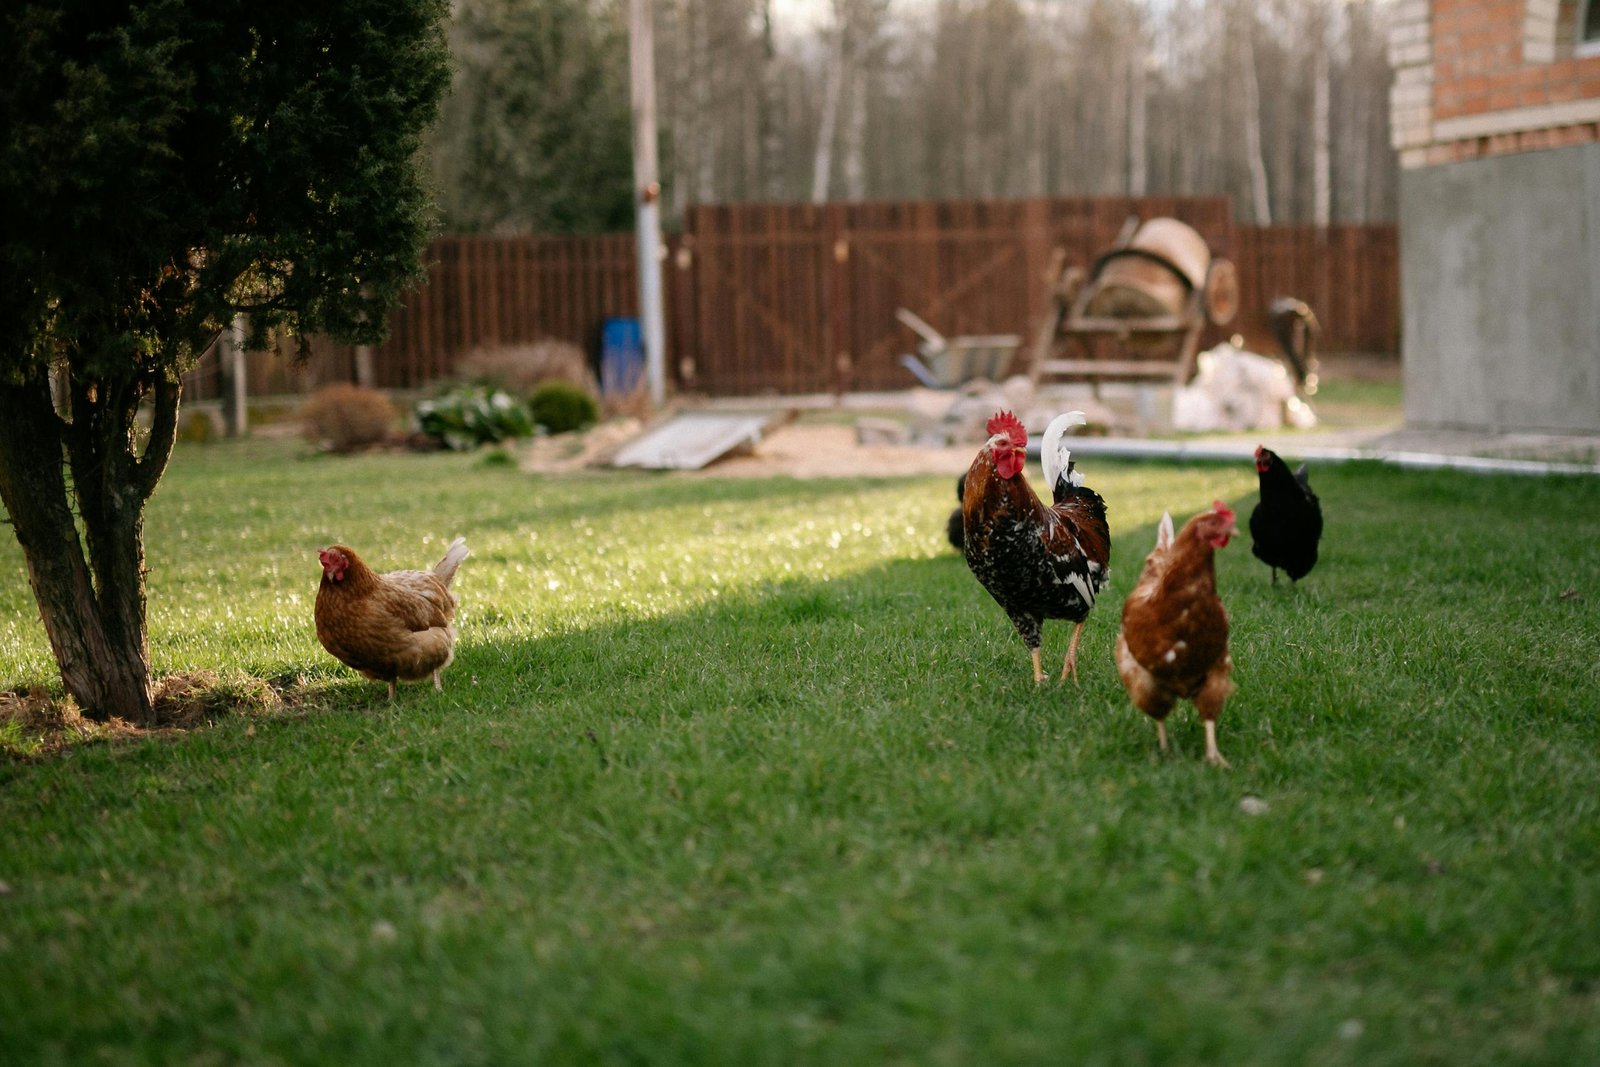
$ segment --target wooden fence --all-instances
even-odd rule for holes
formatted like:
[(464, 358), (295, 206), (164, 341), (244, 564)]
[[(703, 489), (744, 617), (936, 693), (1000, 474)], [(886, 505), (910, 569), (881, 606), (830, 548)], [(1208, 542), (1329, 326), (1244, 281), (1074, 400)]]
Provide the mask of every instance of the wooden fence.
[[(1016, 333), (1031, 341), (1047, 309), (1049, 264), (1059, 248), (1070, 262), (1088, 264), (1112, 242), (1128, 216), (1170, 215), (1189, 223), (1239, 269), (1239, 319), (1205, 338), (1206, 345), (1238, 331), (1259, 348), (1270, 343), (1264, 313), (1272, 298), (1290, 294), (1311, 304), (1323, 325), (1323, 351), (1397, 352), (1399, 325), (1398, 252), (1395, 226), (1236, 226), (1226, 198), (1040, 198), (1017, 200), (699, 206), (688, 210), (682, 233), (669, 237), (664, 270), (669, 376), (679, 388), (726, 395), (896, 388), (913, 384), (897, 357), (914, 349), (916, 337), (894, 318), (897, 307), (907, 307), (947, 334)], [(393, 316), (389, 340), (372, 352), (372, 385), (411, 390), (450, 376), (458, 358), (474, 348), (554, 338), (572, 341), (596, 355), (605, 318), (637, 316), (635, 239), (630, 233), (589, 237), (441, 237), (429, 248), (427, 280)], [(356, 359), (350, 347), (314, 340), (310, 360), (298, 365), (280, 354), (254, 353), (247, 362), (251, 393), (300, 392), (325, 382), (356, 380)], [(185, 380), (191, 398), (219, 396), (219, 375), (210, 355)]]

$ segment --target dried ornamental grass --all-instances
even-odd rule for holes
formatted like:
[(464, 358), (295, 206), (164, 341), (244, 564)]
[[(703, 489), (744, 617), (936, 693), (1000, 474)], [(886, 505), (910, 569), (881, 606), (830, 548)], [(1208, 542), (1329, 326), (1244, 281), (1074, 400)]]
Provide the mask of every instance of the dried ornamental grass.
[(396, 410), (384, 393), (344, 382), (319, 388), (301, 409), (305, 437), (314, 444), (336, 453), (348, 453), (385, 442), (396, 421)]

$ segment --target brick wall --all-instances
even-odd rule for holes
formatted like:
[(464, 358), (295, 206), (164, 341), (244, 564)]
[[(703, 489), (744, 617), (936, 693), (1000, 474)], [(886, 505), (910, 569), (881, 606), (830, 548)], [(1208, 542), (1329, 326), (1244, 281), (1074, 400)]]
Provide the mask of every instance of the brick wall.
[(1577, 19), (1581, 0), (1400, 0), (1395, 6), (1389, 53), (1396, 72), (1391, 104), (1394, 143), (1404, 169), (1503, 154), (1600, 142), (1600, 44), (1577, 45)]

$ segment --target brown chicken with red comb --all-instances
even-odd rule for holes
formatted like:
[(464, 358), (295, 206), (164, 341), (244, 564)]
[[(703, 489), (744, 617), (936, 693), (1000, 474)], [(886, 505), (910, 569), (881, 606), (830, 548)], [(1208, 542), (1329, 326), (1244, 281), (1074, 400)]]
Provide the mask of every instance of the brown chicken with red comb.
[(1103, 498), (1084, 485), (1062, 440), (1069, 426), (1084, 424), (1082, 412), (1069, 412), (1054, 419), (1043, 436), (1041, 460), (1054, 503), (1043, 504), (1023, 475), (1028, 433), (1011, 412), (999, 412), (986, 425), (991, 436), (978, 453), (964, 479), (962, 505), (964, 555), (975, 576), (1005, 612), (1030, 652), (1035, 683), (1045, 680), (1041, 659), (1042, 622), (1047, 618), (1068, 620), (1075, 624), (1060, 678), (1076, 677), (1076, 653), (1083, 625), (1109, 575), (1110, 537)]
[(395, 698), (397, 681), (432, 679), (436, 689), (442, 688), (440, 674), (453, 660), (456, 631), (452, 623), (458, 602), (449, 587), (457, 568), (469, 553), (465, 539), (458, 536), (431, 570), (401, 570), (380, 574), (370, 569), (351, 548), (336, 544), (320, 551), (322, 577), (314, 609), (316, 633), (323, 647), (339, 661), (368, 678), (387, 683), (390, 700)]
[(1211, 510), (1192, 517), (1175, 536), (1170, 514), (1163, 515), (1154, 549), (1146, 559), (1142, 573), (1124, 602), (1122, 624), (1114, 652), (1118, 671), (1133, 703), (1156, 721), (1161, 752), (1168, 748), (1164, 720), (1178, 699), (1191, 699), (1205, 726), (1207, 763), (1224, 767), (1229, 766), (1216, 747), (1215, 725), (1227, 697), (1234, 691), (1228, 647), (1228, 619), (1216, 589), (1213, 553), (1238, 534), (1235, 513), (1218, 500)]

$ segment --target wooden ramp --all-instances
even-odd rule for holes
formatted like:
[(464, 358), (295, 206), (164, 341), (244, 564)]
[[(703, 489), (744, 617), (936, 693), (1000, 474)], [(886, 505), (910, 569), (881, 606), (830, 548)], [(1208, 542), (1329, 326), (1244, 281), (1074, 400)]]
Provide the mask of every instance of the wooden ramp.
[(695, 413), (676, 416), (647, 430), (620, 449), (611, 461), (613, 466), (655, 469), (698, 470), (727, 455), (751, 450), (759, 443), (765, 430), (777, 416), (770, 414), (728, 414)]

